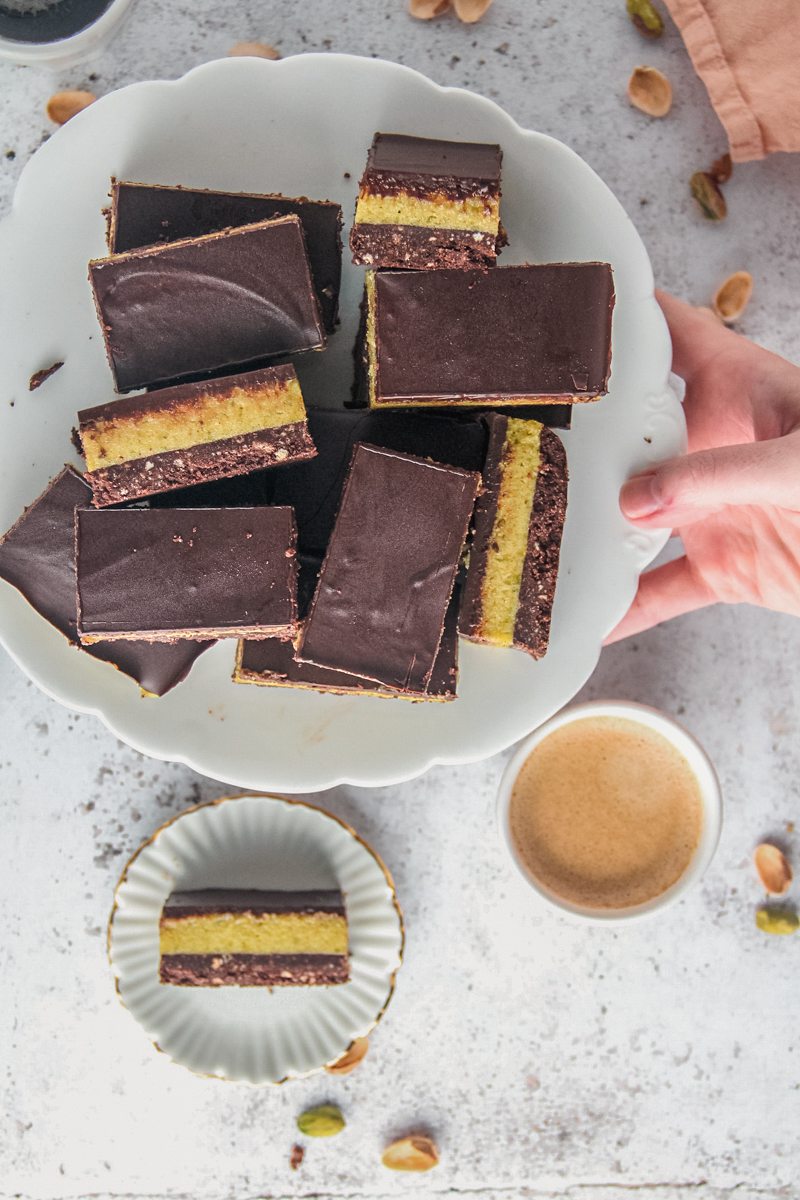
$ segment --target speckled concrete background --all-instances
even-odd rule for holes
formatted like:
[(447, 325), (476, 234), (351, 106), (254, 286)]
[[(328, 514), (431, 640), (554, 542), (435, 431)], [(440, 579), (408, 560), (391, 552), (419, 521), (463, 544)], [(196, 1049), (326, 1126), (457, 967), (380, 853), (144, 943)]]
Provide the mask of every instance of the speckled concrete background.
[[(462, 769), (437, 769), (418, 782), (373, 792), (337, 788), (322, 803), (357, 826), (392, 866), (408, 921), (408, 950), (396, 997), (363, 1065), (351, 1078), (310, 1080), (273, 1091), (196, 1079), (157, 1055), (115, 999), (105, 956), (104, 931), (114, 883), (124, 860), (161, 820), (224, 789), (183, 769), (153, 763), (126, 749), (90, 718), (71, 715), (39, 694), (7, 658), (0, 661), (0, 818), (3, 828), (0, 1058), (3, 1064), (0, 1194), (54, 1200), (129, 1198), (379, 1197), (412, 1194), (620, 1200), (640, 1191), (652, 1200), (797, 1197), (800, 1172), (796, 941), (765, 938), (752, 925), (759, 894), (748, 859), (753, 845), (768, 834), (798, 845), (785, 826), (799, 817), (798, 626), (787, 618), (741, 609), (699, 613), (605, 652), (585, 695), (633, 698), (676, 712), (705, 743), (722, 773), (727, 817), (719, 853), (702, 887), (659, 920), (623, 931), (586, 930), (539, 909), (510, 875), (493, 835), (492, 803), (503, 758)], [(800, 359), (796, 304), (800, 289), (797, 225), (800, 157), (740, 167), (726, 190), (731, 218), (712, 228), (693, 211), (685, 181), (724, 150), (724, 137), (673, 28), (659, 44), (644, 42), (629, 27), (622, 0), (499, 0), (480, 26), (413, 23), (400, 0), (164, 4), (139, 0), (121, 35), (95, 64), (56, 79), (46, 71), (0, 65), (0, 208), (7, 209), (20, 168), (49, 132), (43, 102), (59, 86), (89, 86), (99, 94), (141, 78), (174, 77), (247, 37), (268, 40), (287, 54), (328, 49), (392, 58), (498, 99), (519, 122), (562, 138), (584, 156), (616, 192), (642, 231), (660, 283), (701, 304), (727, 272), (747, 267), (757, 282), (745, 332), (778, 351)], [(393, 1177), (378, 1164), (385, 1139), (423, 1125), (440, 1141), (443, 1163), (430, 1177)], [(323, 1098), (341, 1103), (350, 1125), (337, 1141), (312, 1144), (298, 1173), (288, 1168), (296, 1112)], [(677, 99), (669, 120), (651, 123), (627, 107), (623, 92), (631, 68), (644, 61), (668, 71)]]

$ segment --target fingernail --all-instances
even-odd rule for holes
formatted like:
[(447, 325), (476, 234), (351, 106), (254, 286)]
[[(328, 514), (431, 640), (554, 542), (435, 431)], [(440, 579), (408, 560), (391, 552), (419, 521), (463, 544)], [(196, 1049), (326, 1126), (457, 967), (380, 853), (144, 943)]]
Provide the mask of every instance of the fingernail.
[(654, 472), (637, 475), (626, 482), (621, 490), (620, 497), (620, 505), (624, 514), (631, 519), (636, 519), (650, 516), (660, 511), (664, 505), (656, 494), (655, 486), (656, 476)]

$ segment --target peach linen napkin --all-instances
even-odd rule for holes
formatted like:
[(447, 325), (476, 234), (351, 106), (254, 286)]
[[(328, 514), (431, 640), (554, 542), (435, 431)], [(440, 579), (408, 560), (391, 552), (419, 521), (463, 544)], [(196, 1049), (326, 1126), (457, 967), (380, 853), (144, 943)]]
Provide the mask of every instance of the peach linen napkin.
[(706, 86), (713, 105), (727, 133), (732, 159), (739, 162), (763, 158), (773, 151), (800, 152), (800, 0), (664, 0), (683, 37), (694, 66)]

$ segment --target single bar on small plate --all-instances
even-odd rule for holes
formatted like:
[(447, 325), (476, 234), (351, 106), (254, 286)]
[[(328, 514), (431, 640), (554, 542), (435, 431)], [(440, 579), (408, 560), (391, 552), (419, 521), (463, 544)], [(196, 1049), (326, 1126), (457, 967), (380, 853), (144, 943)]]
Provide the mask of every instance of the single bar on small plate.
[[(32, 607), (78, 648), (75, 549), (75, 510), (89, 508), (92, 492), (77, 471), (67, 465), (51, 482), (43, 494), (28, 507), (13, 527), (0, 541), (0, 576), (14, 586)], [(194, 662), (214, 642), (210, 641), (185, 641), (167, 645), (132, 640), (124, 642), (101, 642), (80, 648), (93, 657), (109, 663), (138, 683), (144, 693), (154, 696), (162, 696), (185, 678)]]
[(118, 392), (175, 382), (189, 376), (264, 364), (268, 359), (324, 347), (325, 334), (314, 289), (300, 220), (293, 215), (189, 239), (138, 249), (89, 262), (89, 273), (109, 360)]
[(366, 278), (366, 318), (363, 350), (370, 407), (499, 407), (573, 403), (596, 400), (607, 391), (611, 358), (611, 331), (614, 290), (611, 268), (602, 262), (499, 267), (489, 271), (369, 271)]
[(356, 674), (399, 691), (424, 691), (431, 678), (480, 478), (478, 474), (360, 443), (356, 444), (336, 520), (298, 651), (299, 661)]
[(78, 439), (88, 467), (86, 478), (92, 489), (94, 505), (98, 507), (136, 500), (155, 494), (247, 473), (275, 465), (312, 458), (316, 451), (308, 430), (304, 402), (293, 366), (286, 365), (262, 369), (241, 375), (180, 385), (122, 399), (80, 412)]
[(302, 224), (315, 290), (326, 330), (330, 334), (336, 329), (341, 270), (342, 245), (341, 241), (342, 211), (340, 206), (332, 202), (265, 194), (233, 193), (176, 186), (153, 185), (127, 181), (112, 180), (107, 237), (109, 252), (114, 254), (157, 244), (192, 238), (281, 216), (296, 215)]
[(483, 477), (483, 490), (476, 506), (468, 570), (461, 601), (460, 633), (470, 640), (498, 646), (516, 646), (538, 659), (547, 652), (567, 501), (568, 473), (565, 449), (557, 435), (537, 422), (495, 415), (490, 420), (490, 437)]
[(419, 269), (485, 267), (494, 265), (501, 238), (499, 209), (500, 205), (502, 151), (499, 145), (420, 138), (406, 135), (375, 133), (361, 181), (350, 239), (354, 263), (384, 268)]
[(383, 698), (400, 698), (414, 702), (444, 702), (456, 699), (458, 670), (458, 603), (454, 596), (448, 610), (441, 642), (430, 680), (424, 692), (395, 690), (352, 674), (298, 661), (295, 651), (301, 635), (304, 619), (316, 585), (320, 564), (319, 560), (305, 558), (300, 562), (298, 592), (300, 631), (294, 643), (273, 638), (256, 641), (239, 640), (233, 677), (235, 683), (300, 689), (340, 695), (365, 695)]
[(346, 983), (350, 977), (347, 914), (341, 891), (272, 891), (256, 889), (211, 888), (199, 890), (174, 892), (164, 903), (159, 925), (160, 983), (181, 986), (308, 986)]
[(296, 532), (292, 510), (284, 507), (216, 509), (79, 509), (76, 524), (78, 600), (78, 632), (82, 643), (133, 638), (164, 642), (186, 639), (241, 637), (293, 637), (296, 632)]
[(284, 467), (270, 474), (273, 482), (272, 503), (293, 506), (298, 530), (298, 549), (300, 553), (322, 557), (327, 547), (356, 442), (362, 441), (378, 447), (424, 458), (469, 471), (480, 472), (483, 466), (487, 440), (487, 427), (470, 413), (453, 415), (436, 412), (357, 410), (310, 410), (308, 416), (309, 430), (319, 452), (310, 462)]

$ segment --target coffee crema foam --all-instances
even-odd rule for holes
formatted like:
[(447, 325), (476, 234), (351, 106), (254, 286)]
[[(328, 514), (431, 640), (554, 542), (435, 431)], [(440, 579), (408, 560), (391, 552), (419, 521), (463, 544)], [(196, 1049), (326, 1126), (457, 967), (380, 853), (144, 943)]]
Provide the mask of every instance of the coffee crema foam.
[(553, 731), (534, 749), (517, 776), (512, 792), (509, 817), (512, 836), (520, 857), (537, 880), (562, 899), (577, 906), (600, 909), (624, 909), (647, 902), (662, 894), (683, 875), (697, 849), (704, 820), (700, 785), (687, 760), (667, 738), (633, 719), (597, 716), (579, 719)]

